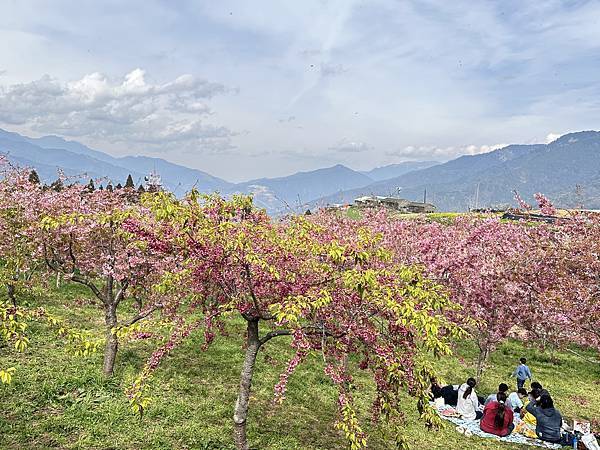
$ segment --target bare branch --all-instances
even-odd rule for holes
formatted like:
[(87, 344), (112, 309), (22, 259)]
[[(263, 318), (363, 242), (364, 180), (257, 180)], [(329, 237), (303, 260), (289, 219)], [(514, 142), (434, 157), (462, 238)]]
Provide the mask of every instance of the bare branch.
[(69, 275), (69, 279), (73, 281), (84, 285), (88, 287), (102, 302), (106, 304), (106, 300), (101, 292), (93, 282), (85, 277), (73, 273)]
[(129, 282), (127, 281), (123, 281), (121, 284), (121, 286), (115, 297), (115, 303), (118, 305), (123, 298), (124, 298), (125, 292), (129, 284)]
[(69, 249), (69, 255), (71, 259), (72, 263), (72, 271), (74, 272), (77, 266), (76, 259), (74, 254), (72, 245), (73, 241), (73, 237), (71, 232), (70, 237), (68, 251)]
[(120, 324), (120, 326), (126, 326), (124, 327), (130, 326), (139, 321), (146, 318), (154, 312), (162, 308), (162, 305), (155, 305), (155, 306), (144, 312), (137, 315), (129, 320), (125, 322)]
[(567, 351), (573, 354), (587, 362), (595, 364), (600, 364), (600, 361), (592, 359), (590, 359), (585, 356), (578, 353), (571, 349), (567, 348), (566, 349)]
[(292, 330), (278, 330), (267, 333), (262, 339), (259, 340), (259, 345), (262, 345), (261, 346), (267, 342), (271, 339), (278, 336), (288, 336), (292, 334)]

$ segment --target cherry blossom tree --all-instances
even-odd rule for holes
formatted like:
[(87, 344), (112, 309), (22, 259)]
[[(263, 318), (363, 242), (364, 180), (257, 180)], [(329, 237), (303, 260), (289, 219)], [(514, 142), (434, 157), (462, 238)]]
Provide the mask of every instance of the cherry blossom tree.
[[(0, 179), (0, 228), (3, 238), (0, 242), (0, 282), (6, 286), (8, 300), (0, 299), (0, 339), (15, 351), (22, 352), (29, 346), (30, 342), (27, 331), (30, 323), (35, 321), (49, 326), (55, 330), (59, 337), (67, 341), (69, 347), (76, 355), (87, 355), (96, 351), (99, 343), (90, 335), (71, 329), (63, 320), (43, 309), (18, 305), (17, 296), (22, 290), (33, 288), (32, 276), (34, 269), (39, 268), (40, 256), (35, 236), (41, 215), (44, 192), (39, 183), (39, 179), (36, 173), (14, 167), (5, 161), (0, 161), (2, 172)], [(0, 383), (9, 384), (16, 369), (12, 367), (0, 368)]]
[[(429, 408), (425, 393), (433, 371), (420, 357), (426, 351), (437, 355), (449, 353), (448, 338), (460, 334), (460, 330), (445, 318), (444, 311), (453, 307), (442, 289), (424, 276), (419, 269), (393, 262), (390, 251), (382, 245), (381, 236), (345, 221), (326, 227), (302, 217), (294, 217), (282, 222), (273, 222), (265, 213), (254, 208), (249, 198), (237, 197), (229, 201), (214, 196), (200, 197), (194, 192), (182, 202), (163, 192), (152, 197), (150, 207), (160, 225), (147, 226), (141, 221), (134, 225), (139, 236), (152, 248), (184, 255), (184, 268), (165, 281), (170, 288), (176, 285), (192, 292), (192, 301), (168, 307), (179, 316), (180, 324), (169, 341), (155, 352), (129, 393), (133, 408), (141, 413), (149, 402), (145, 390), (149, 379), (163, 357), (198, 327), (204, 328), (205, 344), (210, 345), (226, 318), (235, 313), (246, 322), (244, 363), (241, 369), (238, 397), (234, 409), (234, 441), (237, 449), (248, 449), (247, 422), (251, 387), (258, 351), (273, 339), (291, 335), (291, 345), (295, 353), (274, 389), (277, 402), (283, 401), (288, 380), (295, 369), (310, 353), (318, 352), (323, 356), (325, 372), (339, 388), (338, 402), (340, 418), (336, 426), (343, 431), (353, 449), (366, 447), (366, 437), (357, 420), (349, 387), (352, 377), (346, 362), (349, 354), (360, 356), (360, 368), (372, 372), (377, 394), (373, 405), (375, 417), (383, 416), (393, 422), (398, 419), (401, 391), (406, 390), (417, 398), (423, 418), (431, 422), (438, 418)], [(203, 312), (202, 319), (186, 320), (191, 311)]]
[(42, 193), (38, 182), (33, 181), (30, 172), (23, 170), (19, 170), (12, 166), (4, 159), (0, 158), (0, 233), (3, 237), (0, 241), (0, 284), (6, 287), (7, 296), (9, 301), (13, 306), (17, 306), (17, 296), (19, 292), (31, 286), (31, 277), (35, 268), (39, 266), (39, 262), (35, 254), (35, 244), (29, 233), (31, 227), (35, 226), (39, 217), (39, 210), (36, 206)]
[(559, 251), (554, 257), (561, 263), (560, 294), (551, 296), (544, 304), (560, 311), (560, 317), (563, 326), (578, 344), (594, 348), (600, 353), (600, 216), (596, 213), (579, 213), (561, 226), (565, 229), (563, 246), (552, 248)]
[(556, 214), (556, 209), (550, 201), (550, 200), (546, 198), (543, 194), (537, 192), (534, 196), (542, 213), (543, 214), (552, 216)]
[[(143, 209), (130, 201), (131, 189), (90, 191), (79, 185), (73, 185), (59, 190), (46, 190), (41, 207), (44, 213), (40, 221), (36, 238), (43, 258), (49, 268), (63, 275), (66, 280), (85, 285), (99, 299), (103, 308), (106, 329), (103, 371), (106, 376), (112, 376), (118, 348), (117, 328), (130, 326), (147, 317), (162, 306), (161, 297), (150, 288), (160, 277), (161, 265), (166, 266), (175, 258), (164, 258), (160, 261), (122, 226), (132, 217), (144, 213)], [(118, 306), (125, 300), (132, 301), (137, 311), (133, 316), (123, 320), (118, 319)]]
[(520, 268), (528, 268), (531, 261), (536, 262), (537, 255), (529, 249), (539, 247), (538, 239), (545, 237), (543, 233), (530, 233), (524, 224), (517, 222), (506, 223), (494, 216), (462, 216), (446, 223), (430, 222), (423, 220), (399, 220), (390, 218), (383, 212), (364, 216), (364, 224), (383, 234), (384, 240), (393, 250), (398, 263), (422, 265), (428, 275), (449, 289), (451, 299), (462, 306), (462, 310), (452, 315), (452, 319), (466, 328), (474, 339), (479, 349), (477, 364), (477, 378), (481, 377), (489, 354), (497, 345), (508, 337), (524, 315), (534, 318), (530, 311), (537, 312), (538, 303), (526, 305), (528, 294), (547, 289), (547, 279), (542, 279), (542, 273), (520, 272)]
[[(490, 352), (517, 329), (526, 332), (528, 340), (543, 347), (550, 344), (563, 346), (572, 343), (598, 346), (598, 299), (600, 288), (599, 253), (600, 216), (589, 213), (579, 213), (567, 218), (558, 218), (552, 222), (504, 221), (492, 215), (482, 216), (464, 215), (444, 224), (422, 220), (393, 220), (383, 212), (365, 214), (362, 224), (382, 233), (393, 249), (395, 257), (402, 262), (423, 265), (430, 276), (450, 289), (451, 298), (462, 306), (462, 317), (453, 317), (471, 332), (480, 350), (477, 365), (477, 372), (480, 377)], [(546, 197), (539, 193), (534, 196), (543, 214), (555, 216), (557, 211)], [(518, 204), (528, 212), (533, 208), (516, 194)]]
[[(525, 292), (531, 304), (524, 325), (532, 337), (540, 342), (563, 346), (574, 343), (600, 350), (600, 246), (598, 242), (600, 235), (600, 216), (594, 213), (578, 212), (554, 223), (528, 227), (528, 231), (536, 245), (531, 245), (527, 250), (527, 264), (522, 264), (515, 274), (521, 278), (521, 285), (529, 289)], [(545, 199), (541, 199), (547, 209), (553, 209), (552, 205)]]
[[(573, 212), (546, 223), (534, 222), (522, 222), (520, 230), (526, 245), (521, 246), (519, 255), (512, 266), (510, 286), (515, 292), (518, 301), (515, 311), (518, 315), (519, 323), (528, 332), (528, 339), (544, 346), (551, 344), (563, 347), (574, 343), (598, 349), (598, 329), (600, 313), (598, 302), (600, 267), (598, 239), (600, 232), (600, 216), (594, 213)], [(534, 197), (542, 213), (549, 216), (557, 216), (557, 212), (551, 201), (538, 192)]]

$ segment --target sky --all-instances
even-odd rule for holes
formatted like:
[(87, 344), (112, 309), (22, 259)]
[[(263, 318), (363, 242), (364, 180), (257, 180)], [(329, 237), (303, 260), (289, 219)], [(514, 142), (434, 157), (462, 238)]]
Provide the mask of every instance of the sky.
[(546, 142), (567, 132), (600, 128), (600, 1), (514, 1), (380, 0), (176, 1), (0, 0), (0, 127), (34, 136), (54, 134), (78, 141), (117, 156), (137, 154), (159, 157), (202, 170), (231, 181), (277, 176), (339, 164), (362, 170), (409, 160), (448, 160), (463, 154), (483, 153), (510, 143)]

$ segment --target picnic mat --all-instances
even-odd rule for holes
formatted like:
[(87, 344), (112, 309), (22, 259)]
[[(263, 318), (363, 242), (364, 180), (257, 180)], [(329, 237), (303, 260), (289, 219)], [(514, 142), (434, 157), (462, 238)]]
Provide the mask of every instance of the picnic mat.
[[(454, 409), (451, 407), (446, 405), (436, 409), (440, 417), (453, 423), (458, 427), (462, 427), (467, 430), (473, 435), (483, 438), (489, 438), (512, 443), (523, 445), (554, 449), (559, 449), (563, 447), (559, 444), (548, 443), (538, 439), (529, 438), (514, 431), (508, 436), (502, 437), (487, 433), (481, 430), (479, 426), (479, 421), (473, 420), (464, 420), (458, 417), (444, 416), (443, 411), (447, 409)], [(517, 413), (515, 415), (515, 427), (520, 420)], [(435, 409), (435, 406), (432, 402), (431, 404)]]

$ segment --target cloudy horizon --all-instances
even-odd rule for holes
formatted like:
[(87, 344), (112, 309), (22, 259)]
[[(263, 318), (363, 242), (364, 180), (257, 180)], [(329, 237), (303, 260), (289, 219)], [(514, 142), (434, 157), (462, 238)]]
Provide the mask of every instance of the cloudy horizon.
[(511, 143), (547, 142), (567, 132), (600, 128), (600, 87), (597, 83), (600, 42), (600, 3), (588, 1), (501, 2), (375, 1), (238, 2), (178, 2), (176, 7), (162, 1), (96, 2), (59, 0), (55, 2), (3, 0), (5, 13), (0, 19), (0, 128), (35, 136), (55, 134), (119, 156), (143, 153), (199, 169), (231, 181), (280, 176), (340, 163), (361, 170), (403, 161), (430, 160), (444, 161), (465, 154), (483, 153)]

